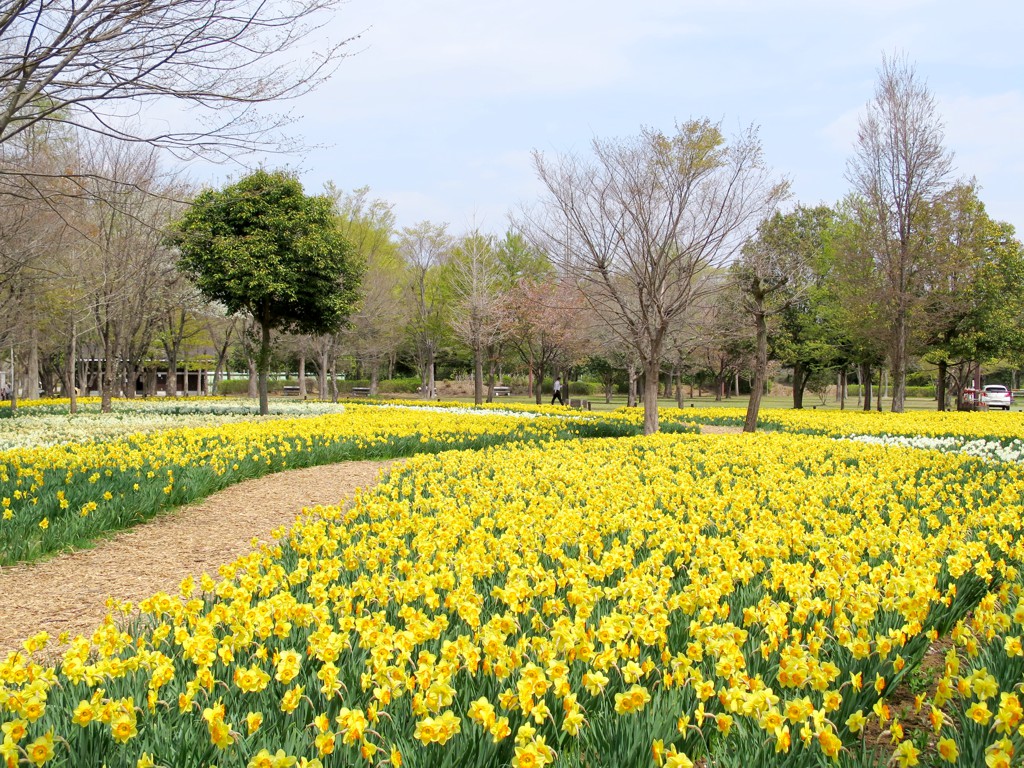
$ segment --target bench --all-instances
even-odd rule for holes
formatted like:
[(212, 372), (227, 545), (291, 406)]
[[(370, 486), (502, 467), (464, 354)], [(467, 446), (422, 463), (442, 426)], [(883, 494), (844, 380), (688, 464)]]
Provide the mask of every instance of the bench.
[(589, 411), (591, 410), (591, 406), (590, 401), (586, 399), (582, 399), (570, 398), (569, 402), (569, 406), (571, 407)]
[(352, 387), (352, 397), (369, 397), (370, 393), (370, 387)]
[(506, 386), (496, 386), (493, 388), (494, 396), (499, 397), (506, 397), (510, 396), (511, 392), (510, 387)]
[(300, 387), (296, 385), (284, 385), (283, 388), (283, 394), (287, 396), (298, 396), (300, 393)]

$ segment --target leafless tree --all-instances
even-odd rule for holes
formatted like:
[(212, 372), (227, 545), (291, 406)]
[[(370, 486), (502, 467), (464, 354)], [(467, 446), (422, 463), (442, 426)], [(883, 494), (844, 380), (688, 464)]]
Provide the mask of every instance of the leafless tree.
[(339, 227), (366, 266), (361, 285), (361, 300), (348, 325), (338, 336), (340, 347), (350, 350), (369, 373), (371, 395), (377, 395), (382, 366), (395, 355), (402, 343), (410, 314), (409, 303), (403, 300), (403, 291), (408, 277), (395, 234), (395, 217), (391, 203), (369, 197), (369, 189), (365, 187), (344, 195), (336, 193)]
[(754, 344), (754, 330), (743, 313), (742, 297), (736, 283), (723, 274), (718, 277), (722, 287), (713, 295), (707, 294), (694, 304), (691, 318), (693, 323), (692, 334), (697, 341), (692, 358), (700, 370), (710, 375), (714, 382), (716, 402), (729, 395), (729, 379), (752, 367)]
[(319, 399), (337, 401), (338, 395), (336, 372), (336, 361), (338, 354), (338, 334), (321, 334), (310, 337), (310, 346), (313, 354), (312, 361), (317, 373), (318, 395)]
[(666, 336), (676, 318), (697, 300), (720, 287), (720, 281), (711, 279), (733, 258), (752, 229), (786, 192), (786, 185), (773, 179), (763, 163), (757, 131), (751, 127), (728, 143), (718, 125), (707, 120), (695, 120), (678, 125), (673, 136), (645, 127), (637, 137), (625, 140), (594, 140), (592, 160), (569, 155), (552, 160), (535, 152), (535, 167), (548, 192), (538, 211), (528, 215), (522, 227), (578, 279), (596, 313), (636, 350), (644, 372), (644, 432), (649, 434), (658, 430), (657, 392)]
[[(207, 303), (196, 288), (180, 272), (166, 281), (163, 292), (162, 311), (152, 325), (156, 332), (156, 339), (162, 348), (167, 365), (168, 372), (164, 391), (167, 396), (176, 397), (178, 393), (177, 371), (184, 351), (206, 337), (206, 328), (200, 318)], [(188, 382), (186, 377), (185, 386), (185, 395), (188, 390)], [(134, 381), (133, 377), (129, 376), (129, 381)]]
[(225, 316), (224, 307), (217, 305), (209, 305), (201, 315), (205, 328), (207, 336), (216, 355), (215, 369), (212, 384), (212, 394), (218, 394), (221, 381), (227, 365), (235, 327), (239, 321), (237, 316)]
[[(145, 354), (155, 331), (154, 324), (177, 309), (182, 288), (169, 248), (162, 233), (165, 226), (181, 209), (162, 190), (168, 189), (171, 183), (161, 179), (155, 150), (103, 140), (91, 144), (92, 167), (97, 169), (88, 186), (89, 197), (77, 201), (75, 227), (82, 240), (87, 266), (92, 276), (85, 300), (92, 310), (94, 325), (102, 343), (103, 374), (100, 381), (101, 409), (110, 410), (110, 398), (128, 386), (128, 362)], [(179, 290), (171, 295), (167, 292), (176, 285)]]
[[(23, 194), (0, 196), (0, 344), (17, 352), (16, 358), (22, 363), (18, 377), (24, 396), (34, 398), (39, 381), (40, 349), (48, 349), (52, 346), (44, 335), (53, 328), (53, 318), (87, 275), (69, 274), (68, 267), (74, 258), (77, 233), (69, 225), (64, 213), (49, 205), (43, 204), (31, 194), (30, 183), (19, 179), (15, 185)], [(39, 174), (51, 173), (75, 159), (76, 146), (62, 141), (35, 140), (24, 157), (25, 167)]]
[(542, 388), (545, 372), (549, 370), (554, 374), (576, 362), (582, 356), (588, 329), (579, 322), (586, 303), (577, 287), (565, 282), (540, 282), (523, 278), (504, 298), (504, 310), (509, 324), (506, 337), (508, 345), (528, 368), (533, 382), (535, 398), (538, 405), (542, 403)]
[(408, 289), (413, 309), (411, 328), (415, 343), (422, 384), (421, 391), (424, 398), (432, 399), (436, 396), (435, 373), (436, 356), (446, 330), (446, 315), (448, 304), (440, 278), (440, 268), (447, 256), (451, 245), (451, 240), (445, 224), (437, 225), (424, 221), (412, 227), (404, 228), (400, 234), (399, 243), (400, 252), (408, 265), (409, 273)]
[(252, 399), (259, 398), (257, 361), (260, 343), (260, 333), (258, 324), (251, 314), (243, 312), (235, 315), (239, 319), (235, 326), (235, 336), (238, 346), (246, 360), (247, 364), (248, 381), (247, 396)]
[[(233, 157), (242, 152), (289, 143), (280, 132), (291, 121), (287, 115), (272, 115), (260, 106), (308, 93), (333, 73), (351, 39), (315, 42), (313, 35), (342, 3), (337, 0), (12, 0), (0, 6), (0, 156), (7, 171), (18, 170), (23, 138), (37, 126), (53, 123), (69, 124), (93, 134), (165, 148), (182, 157)], [(163, 121), (142, 119), (155, 105), (165, 100), (188, 121), (178, 128)]]
[(482, 404), (484, 399), (484, 359), (489, 348), (493, 348), (500, 340), (508, 325), (508, 318), (502, 298), (502, 273), (493, 238), (474, 230), (460, 239), (453, 249), (448, 263), (453, 300), (452, 327), (456, 336), (471, 348), (474, 364), (474, 401), (476, 405)]
[(874, 256), (883, 287), (889, 337), (889, 358), (893, 384), (892, 411), (903, 412), (905, 402), (911, 314), (920, 294), (923, 260), (927, 259), (928, 252), (921, 225), (922, 216), (931, 199), (945, 190), (952, 167), (952, 155), (945, 149), (943, 126), (932, 95), (905, 56), (884, 57), (874, 95), (860, 123), (853, 157), (848, 162), (847, 177), (870, 207), (879, 235)]

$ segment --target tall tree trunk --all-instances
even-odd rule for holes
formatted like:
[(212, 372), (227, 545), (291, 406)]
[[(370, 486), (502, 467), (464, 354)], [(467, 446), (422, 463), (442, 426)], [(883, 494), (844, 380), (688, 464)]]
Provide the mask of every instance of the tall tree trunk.
[(269, 323), (263, 322), (261, 326), (261, 342), (258, 360), (258, 382), (260, 415), (269, 415), (268, 378), (271, 354), (271, 329)]
[(247, 358), (248, 376), (248, 381), (247, 396), (254, 399), (259, 396), (258, 377), (258, 370), (257, 361), (252, 358)]
[(944, 359), (939, 361), (938, 365), (936, 389), (937, 410), (942, 411), (946, 411), (946, 403), (947, 393), (946, 384), (948, 368), (948, 362)]
[(846, 368), (843, 368), (840, 373), (839, 388), (839, 394), (840, 410), (845, 410), (845, 406), (847, 397), (847, 390), (848, 372)]
[(136, 397), (137, 383), (141, 375), (141, 369), (135, 364), (126, 366), (125, 385), (124, 392), (125, 398), (133, 399)]
[(39, 334), (38, 329), (34, 324), (30, 331), (28, 356), (27, 365), (26, 388), (24, 399), (29, 400), (33, 400), (38, 399), (39, 381), (40, 377), (39, 368)]
[(14, 415), (17, 411), (17, 407), (18, 401), (14, 346), (12, 344), (10, 352), (10, 406), (11, 414)]
[(895, 336), (890, 375), (890, 380), (892, 384), (891, 412), (901, 413), (905, 411), (907, 363), (907, 319), (905, 310), (897, 313), (894, 331)]
[(483, 387), (483, 351), (482, 346), (478, 344), (474, 348), (474, 404), (478, 406), (482, 405), (484, 396)]
[(644, 435), (650, 435), (659, 431), (658, 397), (660, 388), (660, 359), (656, 357), (647, 361), (645, 365), (644, 390)]
[(865, 363), (861, 365), (861, 377), (864, 400), (863, 411), (871, 411), (872, 407), (872, 369), (870, 364)]
[(230, 335), (225, 335), (225, 342), (218, 350), (218, 355), (213, 380), (213, 395), (219, 394), (219, 387), (227, 362), (227, 357), (229, 346)]
[(887, 372), (885, 368), (881, 366), (880, 371), (880, 378), (879, 389), (876, 398), (876, 408), (877, 412), (882, 412), (883, 408), (882, 404), (883, 398), (883, 393), (885, 393), (887, 388)]
[(298, 362), (298, 379), (299, 395), (303, 401), (305, 400), (307, 395), (306, 388), (306, 359), (304, 354), (300, 354)]
[[(165, 383), (165, 395), (170, 398), (177, 397), (178, 390), (177, 375), (178, 362), (177, 357), (177, 350), (172, 347), (166, 347), (165, 352), (167, 359), (167, 363), (168, 371)], [(187, 375), (186, 377), (186, 389), (187, 387)]]
[(90, 365), (88, 359), (83, 362), (81, 369), (78, 373), (79, 377), (79, 387), (82, 393), (87, 396), (89, 395), (90, 387)]
[(380, 374), (380, 361), (375, 357), (371, 364), (371, 369), (369, 394), (374, 397), (378, 394)]
[(318, 368), (318, 374), (317, 378), (318, 394), (320, 400), (325, 401), (329, 398), (328, 381), (328, 361), (326, 352), (322, 349), (317, 352)]
[(488, 369), (486, 403), (492, 403), (494, 399), (495, 376), (496, 370), (496, 353), (494, 345), (488, 345), (487, 350)]
[(756, 342), (754, 376), (751, 386), (751, 392), (744, 423), (743, 431), (751, 433), (756, 432), (759, 411), (767, 373), (768, 344), (767, 339), (767, 322), (764, 312), (754, 312), (756, 336)]
[(805, 381), (804, 369), (802, 363), (796, 362), (793, 368), (793, 409), (803, 409), (803, 393)]
[(638, 371), (634, 363), (630, 362), (627, 366), (628, 386), (627, 407), (636, 407), (638, 399), (637, 388)]
[(67, 369), (67, 378), (70, 385), (68, 393), (70, 402), (69, 407), (69, 413), (74, 414), (78, 411), (77, 393), (77, 323), (76, 319), (72, 318)]
[(112, 409), (112, 398), (111, 391), (114, 377), (112, 367), (114, 364), (112, 358), (114, 355), (114, 346), (112, 343), (109, 328), (104, 335), (104, 357), (100, 377), (101, 412), (110, 413)]

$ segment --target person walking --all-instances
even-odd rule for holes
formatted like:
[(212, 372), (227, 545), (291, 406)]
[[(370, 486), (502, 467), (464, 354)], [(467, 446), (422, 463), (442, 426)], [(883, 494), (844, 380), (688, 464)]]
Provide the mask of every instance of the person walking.
[(551, 402), (552, 406), (554, 404), (556, 399), (557, 399), (560, 405), (564, 405), (564, 403), (561, 392), (561, 385), (560, 378), (556, 376), (553, 383), (553, 394)]

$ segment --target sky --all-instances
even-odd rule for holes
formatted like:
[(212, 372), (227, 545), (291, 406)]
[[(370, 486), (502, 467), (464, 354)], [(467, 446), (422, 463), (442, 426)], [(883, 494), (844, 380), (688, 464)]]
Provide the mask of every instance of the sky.
[[(1024, 57), (1019, 53), (1024, 11), (1020, 0), (983, 0), (976, 4), (926, 0), (701, 0), (515, 0), (347, 0), (319, 34), (337, 38), (358, 35), (330, 82), (292, 104), (296, 130), (313, 149), (299, 156), (266, 158), (265, 165), (296, 169), (308, 192), (319, 192), (328, 180), (344, 191), (368, 185), (372, 196), (392, 203), (400, 228), (426, 220), (448, 223), (453, 234), (474, 229), (500, 234), (508, 227), (508, 214), (539, 199), (543, 191), (533, 168), (532, 152), (588, 154), (591, 140), (634, 137), (644, 125), (670, 133), (678, 122), (705, 117), (720, 123), (726, 135), (757, 125), (767, 164), (793, 188), (790, 204), (835, 203), (851, 190), (845, 170), (853, 151), (858, 121), (873, 93), (883, 55), (905, 54), (934, 95), (958, 178), (976, 178), (989, 214), (1024, 231)], [(206, 183), (221, 184), (239, 169), (220, 167), (202, 172)]]

